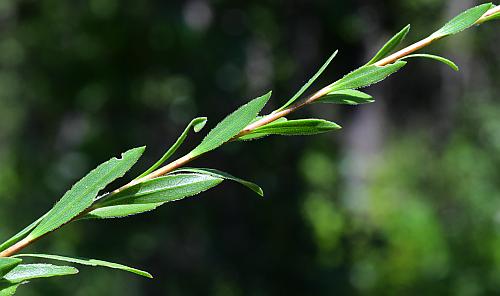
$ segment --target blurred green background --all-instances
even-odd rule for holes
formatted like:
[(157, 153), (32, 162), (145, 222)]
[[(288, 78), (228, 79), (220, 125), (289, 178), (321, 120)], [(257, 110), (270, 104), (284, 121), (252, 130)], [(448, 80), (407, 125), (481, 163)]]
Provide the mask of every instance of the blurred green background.
[[(375, 104), (360, 106), (312, 106), (291, 117), (320, 117), (336, 121), (344, 127), (341, 131), (312, 137), (270, 137), (260, 141), (231, 144), (196, 161), (193, 165), (217, 168), (257, 182), (266, 190), (264, 199), (229, 181), (199, 196), (164, 206), (154, 212), (125, 219), (74, 223), (30, 247), (30, 251), (108, 259), (151, 271), (156, 278), (152, 281), (121, 272), (82, 267), (79, 276), (35, 282), (19, 289), (19, 295), (480, 295), (500, 294), (500, 86), (499, 23), (492, 22), (439, 42), (426, 51), (451, 57), (462, 69), (457, 73), (436, 62), (413, 60), (404, 70), (368, 90), (377, 100)], [(273, 98), (266, 111), (276, 108), (298, 89), (336, 48), (341, 51), (314, 89), (333, 81), (368, 60), (386, 39), (410, 22), (412, 27), (407, 44), (427, 35), (456, 13), (479, 2), (467, 0), (250, 1), (204, 0), (172, 1), (111, 1), (1, 0), (0, 11), (0, 239), (4, 239), (42, 214), (76, 181), (96, 165), (134, 146), (148, 145), (147, 154), (131, 173), (138, 173), (156, 160), (173, 141), (193, 116), (209, 116), (209, 128), (241, 104), (272, 89)], [(191, 136), (184, 153), (197, 143), (203, 135)]]

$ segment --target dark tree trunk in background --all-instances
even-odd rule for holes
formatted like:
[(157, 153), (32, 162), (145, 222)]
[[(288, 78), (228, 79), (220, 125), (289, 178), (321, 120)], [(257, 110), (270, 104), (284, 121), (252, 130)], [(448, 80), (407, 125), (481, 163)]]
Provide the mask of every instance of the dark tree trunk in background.
[[(470, 46), (468, 46), (471, 36), (471, 32), (463, 32), (461, 38), (450, 38), (444, 42), (447, 46), (443, 56), (451, 58), (460, 68), (460, 73), (455, 73), (448, 67), (444, 67), (440, 65), (440, 73), (441, 87), (436, 96), (437, 117), (435, 121), (437, 124), (436, 138), (440, 141), (447, 138), (453, 128), (455, 121), (456, 111), (460, 104), (461, 93), (470, 85), (472, 72), (470, 72), (471, 64)], [(474, 1), (467, 0), (461, 1), (452, 1), (448, 2), (444, 12), (443, 19), (449, 19), (461, 12), (474, 5)]]
[[(343, 195), (343, 200), (347, 207), (356, 213), (363, 214), (368, 206), (368, 202), (369, 195), (366, 190), (370, 174), (370, 169), (374, 164), (377, 155), (380, 151), (383, 143), (386, 108), (388, 99), (388, 81), (384, 81), (384, 88), (375, 87), (369, 88), (369, 93), (376, 99), (376, 103), (360, 106), (356, 108), (356, 112), (350, 116), (344, 123), (344, 130), (342, 143), (344, 156), (344, 164), (342, 167), (342, 174), (345, 179), (341, 184), (345, 184)], [(382, 15), (383, 11), (377, 8), (377, 1), (363, 1), (360, 5), (361, 9), (358, 13), (361, 15), (365, 30), (362, 37), (365, 52), (363, 61), (357, 61), (361, 63), (369, 60), (379, 47), (380, 43), (386, 39), (382, 37), (389, 35), (384, 31), (381, 24)]]

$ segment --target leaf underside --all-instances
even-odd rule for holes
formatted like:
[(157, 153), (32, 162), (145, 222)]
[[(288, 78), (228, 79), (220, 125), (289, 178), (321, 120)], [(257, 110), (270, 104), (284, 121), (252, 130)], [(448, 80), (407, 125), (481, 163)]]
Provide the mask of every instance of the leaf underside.
[(333, 130), (340, 129), (341, 127), (335, 123), (326, 120), (320, 119), (301, 119), (297, 120), (290, 120), (282, 122), (269, 124), (256, 129), (251, 133), (241, 137), (242, 140), (246, 140), (263, 137), (269, 135), (301, 136), (306, 135), (312, 135), (316, 134), (323, 133)]
[(76, 268), (68, 266), (60, 266), (49, 264), (41, 263), (36, 264), (20, 264), (2, 278), (12, 284), (21, 283), (25, 281), (40, 278), (45, 278), (59, 276), (72, 275), (78, 273), (78, 271)]
[(254, 183), (234, 176), (228, 173), (214, 169), (206, 168), (192, 168), (186, 167), (177, 170), (173, 172), (174, 174), (183, 173), (197, 173), (207, 175), (218, 178), (234, 181), (248, 188), (256, 193), (261, 196), (264, 196), (264, 193), (261, 187)]
[(339, 104), (356, 105), (370, 103), (374, 102), (373, 97), (366, 93), (356, 90), (349, 89), (345, 90), (333, 91), (324, 96), (320, 98), (315, 102), (320, 103), (328, 103)]
[(79, 264), (88, 266), (92, 266), (96, 267), (97, 266), (110, 268), (130, 272), (142, 276), (149, 278), (152, 278), (152, 275), (150, 273), (134, 268), (120, 264), (101, 260), (82, 258), (75, 258), (64, 256), (44, 254), (20, 254), (15, 257), (27, 257), (48, 259), (53, 260), (66, 262)]

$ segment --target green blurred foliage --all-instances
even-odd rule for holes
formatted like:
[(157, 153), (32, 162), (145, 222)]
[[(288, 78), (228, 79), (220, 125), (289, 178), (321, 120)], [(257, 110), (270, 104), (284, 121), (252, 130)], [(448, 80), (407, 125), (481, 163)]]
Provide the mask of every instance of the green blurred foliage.
[[(500, 293), (500, 153), (500, 116), (498, 98), (500, 71), (498, 23), (491, 23), (450, 38), (429, 49), (452, 57), (463, 69), (459, 74), (432, 62), (416, 61), (378, 86), (367, 89), (385, 110), (380, 147), (363, 169), (367, 178), (359, 178), (349, 172), (356, 164), (348, 155), (355, 149), (348, 140), (355, 119), (365, 110), (373, 110), (375, 105), (352, 107), (313, 106), (297, 116), (325, 117), (345, 126), (339, 132), (311, 137), (269, 137), (261, 141), (230, 144), (193, 164), (214, 167), (258, 182), (266, 192), (266, 199), (259, 199), (237, 185), (228, 183), (199, 196), (165, 206), (148, 214), (125, 219), (75, 223), (36, 243), (29, 251), (107, 259), (150, 270), (156, 279), (147, 280), (124, 273), (82, 267), (79, 276), (36, 282), (20, 289), (20, 295), (476, 295)], [(450, 17), (449, 9), (461, 1), (430, 0), (340, 1), (109, 1), (2, 0), (0, 6), (0, 238), (5, 238), (41, 215), (81, 176), (103, 161), (133, 146), (148, 145), (146, 155), (134, 172), (147, 168), (174, 140), (193, 116), (208, 116), (210, 127), (241, 104), (273, 88), (273, 98), (267, 110), (281, 105), (306, 80), (335, 48), (341, 51), (317, 85), (327, 84), (362, 63), (390, 36), (411, 22), (410, 41), (426, 36)], [(203, 135), (194, 135), (184, 151), (196, 145)], [(359, 138), (361, 145), (370, 138)]]

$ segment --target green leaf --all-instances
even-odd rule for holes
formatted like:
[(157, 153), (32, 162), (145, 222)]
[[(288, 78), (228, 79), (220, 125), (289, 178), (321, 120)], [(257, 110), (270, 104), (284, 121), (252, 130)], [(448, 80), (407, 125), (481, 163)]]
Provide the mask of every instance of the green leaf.
[(161, 203), (157, 203), (137, 204), (108, 206), (100, 208), (93, 210), (81, 219), (93, 219), (93, 218), (97, 219), (120, 218), (125, 217), (146, 212), (151, 211), (164, 204), (162, 201)]
[(2, 278), (9, 272), (21, 263), (22, 261), (21, 259), (5, 257), (0, 257), (0, 279)]
[(267, 94), (257, 98), (242, 106), (223, 120), (213, 129), (209, 133), (197, 147), (190, 152), (191, 156), (195, 157), (215, 149), (231, 139), (236, 135), (251, 122), (252, 122), (270, 98), (272, 92), (268, 92)]
[(324, 71), (328, 66), (337, 54), (339, 50), (336, 50), (328, 59), (322, 66), (306, 84), (302, 86), (300, 90), (289, 100), (280, 108), (275, 111), (279, 111), (282, 110), (286, 108), (296, 101), (314, 82)]
[(410, 25), (409, 24), (405, 27), (395, 35), (386, 43), (384, 45), (376, 54), (366, 65), (370, 65), (375, 63), (389, 55), (405, 38), (408, 33), (410, 29)]
[(165, 153), (156, 163), (143, 173), (135, 179), (139, 179), (147, 175), (162, 165), (167, 159), (173, 155), (182, 144), (185, 140), (187, 136), (190, 129), (193, 128), (194, 132), (199, 132), (205, 125), (207, 121), (207, 117), (199, 117), (192, 120), (188, 125), (180, 136), (176, 141)]
[(295, 135), (312, 135), (327, 132), (333, 130), (340, 129), (340, 126), (332, 122), (326, 120), (320, 119), (300, 119), (298, 120), (289, 120), (285, 122), (275, 123), (271, 123), (256, 129), (251, 133), (242, 137), (241, 137), (243, 141), (249, 138), (245, 136), (258, 136), (260, 137), (268, 135), (286, 135), (290, 136)]
[(47, 214), (47, 213), (35, 221), (16, 234), (0, 245), (0, 252), (8, 248), (24, 238), (26, 236), (36, 227)]
[(70, 275), (78, 273), (78, 271), (76, 268), (68, 266), (60, 266), (48, 264), (20, 264), (3, 277), (3, 278), (11, 283), (21, 283), (28, 280), (39, 278), (46, 278), (50, 277)]
[(452, 19), (441, 28), (437, 31), (432, 34), (431, 37), (438, 38), (442, 38), (446, 36), (452, 35), (462, 31), (470, 27), (476, 23), (481, 17), (485, 13), (492, 7), (493, 7), (492, 3), (486, 3), (481, 5), (468, 9)]
[(333, 91), (315, 101), (315, 102), (320, 103), (346, 104), (351, 105), (356, 105), (361, 104), (370, 103), (374, 102), (373, 97), (370, 95), (363, 92), (356, 90), (348, 89), (346, 90)]
[(234, 181), (248, 188), (256, 193), (261, 196), (265, 195), (264, 194), (262, 188), (256, 184), (252, 182), (244, 180), (229, 174), (225, 172), (214, 169), (206, 168), (193, 168), (185, 167), (187, 168), (182, 168), (172, 172), (176, 174), (181, 173), (197, 173), (223, 179)]
[(397, 71), (407, 63), (403, 61), (397, 61), (397, 62), (384, 66), (380, 66), (374, 65), (364, 66), (353, 71), (346, 75), (342, 78), (334, 83), (330, 85), (330, 92), (348, 89), (355, 89), (365, 87), (381, 81)]
[[(482, 19), (480, 19), (480, 21), (481, 23), (488, 22), (488, 21), (500, 19), (500, 11), (496, 11), (498, 12), (495, 12)], [(499, 6), (495, 6), (493, 7), (497, 7)]]
[(122, 154), (122, 158), (118, 159), (114, 158), (100, 165), (89, 173), (79, 181), (67, 192), (64, 195), (47, 214), (47, 215), (33, 230), (28, 236), (32, 239), (39, 237), (63, 225), (75, 217), (90, 206), (93, 202), (99, 191), (103, 189), (107, 185), (116, 179), (124, 175), (136, 162), (145, 150), (144, 146), (130, 150)]
[(42, 254), (19, 254), (14, 257), (25, 257), (42, 258), (47, 259), (67, 262), (79, 264), (89, 266), (94, 266), (106, 267), (120, 270), (129, 272), (145, 277), (149, 278), (153, 278), (151, 274), (145, 271), (129, 267), (121, 264), (109, 262), (101, 260), (81, 258), (75, 258), (63, 256), (56, 255)]
[(458, 66), (452, 61), (443, 57), (435, 55), (427, 54), (412, 54), (404, 57), (401, 59), (414, 58), (426, 58), (436, 60), (443, 63), (447, 65), (454, 70), (457, 71), (459, 70)]
[(11, 296), (15, 294), (20, 284), (21, 283), (14, 284), (4, 281), (0, 281), (0, 296)]
[(163, 203), (177, 200), (192, 196), (209, 189), (219, 184), (224, 179), (200, 174), (179, 174), (177, 175), (169, 175), (142, 182), (107, 197), (96, 204), (97, 208), (108, 206), (131, 204)]

